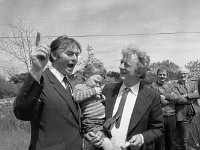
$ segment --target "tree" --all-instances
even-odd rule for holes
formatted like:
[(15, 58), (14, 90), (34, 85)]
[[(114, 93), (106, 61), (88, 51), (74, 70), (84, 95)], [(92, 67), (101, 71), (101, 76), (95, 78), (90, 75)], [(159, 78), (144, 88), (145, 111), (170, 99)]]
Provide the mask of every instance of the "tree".
[(188, 69), (189, 69), (193, 76), (195, 76), (200, 77), (200, 62), (198, 59), (194, 61), (191, 61), (184, 66)]
[(94, 49), (90, 46), (88, 45), (86, 49), (87, 53), (87, 57), (85, 61), (84, 60), (82, 64), (84, 65), (82, 66), (86, 66), (86, 64), (90, 64), (97, 63), (104, 65), (103, 64), (99, 59), (95, 58), (94, 53)]
[(75, 73), (75, 75), (71, 76), (70, 75), (70, 79), (72, 82), (72, 86), (75, 86), (76, 84), (84, 82), (84, 81), (86, 78), (85, 74), (89, 73), (88, 74), (92, 71), (89, 69), (91, 69), (90, 67), (86, 67), (86, 66), (94, 64), (98, 64), (103, 66), (103, 64), (99, 59), (95, 58), (94, 49), (90, 46), (88, 45), (87, 49), (86, 47), (87, 55), (86, 60), (82, 60), (84, 61), (79, 64), (80, 65), (82, 66), (81, 69), (77, 70)]
[(150, 70), (151, 74), (150, 72), (149, 77), (151, 76), (151, 81), (154, 81), (155, 79), (156, 73), (157, 75), (157, 69), (161, 68), (162, 67), (166, 68), (168, 71), (168, 76), (169, 80), (173, 80), (177, 79), (178, 75), (179, 66), (172, 62), (168, 60), (165, 60), (161, 62), (152, 63), (150, 66)]
[(179, 66), (172, 62), (168, 60), (163, 60), (165, 61), (153, 63), (150, 65), (150, 70), (155, 73), (156, 73), (157, 69), (161, 67), (166, 67), (164, 68), (168, 69), (168, 71), (174, 72), (178, 72), (179, 68)]
[(11, 76), (10, 78), (10, 82), (11, 82), (15, 84), (23, 83), (27, 77), (28, 75), (28, 73), (22, 73), (20, 74), (16, 74)]
[(32, 41), (31, 40), (31, 35), (33, 31), (33, 29), (29, 26), (25, 24), (22, 20), (23, 19), (17, 19), (19, 20), (15, 23), (11, 22), (8, 22), (8, 26), (10, 31), (10, 37), (0, 39), (0, 49), (8, 54), (12, 56), (21, 62), (25, 64), (27, 70), (29, 73), (29, 67), (31, 63), (30, 59), (33, 46), (34, 45)]

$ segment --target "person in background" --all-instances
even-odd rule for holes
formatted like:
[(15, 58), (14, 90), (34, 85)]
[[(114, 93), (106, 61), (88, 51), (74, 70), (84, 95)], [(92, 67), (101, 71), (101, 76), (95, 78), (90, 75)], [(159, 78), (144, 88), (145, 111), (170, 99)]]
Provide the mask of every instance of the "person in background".
[(186, 139), (187, 139), (191, 121), (194, 115), (195, 115), (195, 111), (192, 104), (199, 98), (198, 89), (197, 91), (197, 86), (196, 82), (192, 81), (188, 79), (189, 71), (189, 70), (185, 68), (181, 68), (179, 72), (179, 79), (178, 81), (174, 83), (174, 87), (177, 95), (178, 95), (179, 99), (178, 103), (176, 105), (177, 128), (176, 131), (176, 149), (179, 150), (188, 150), (186, 143)]
[[(190, 149), (191, 150), (200, 150), (200, 112), (197, 112), (193, 118), (190, 126), (189, 134), (187, 140), (187, 145)], [(200, 78), (198, 81), (198, 92), (200, 95)]]
[(159, 92), (161, 98), (161, 102), (162, 110), (164, 118), (164, 131), (163, 138), (162, 136), (159, 143), (158, 143), (160, 147), (159, 149), (162, 150), (175, 150), (175, 137), (176, 121), (175, 108), (175, 104), (178, 100), (178, 96), (175, 94), (174, 90), (173, 85), (168, 82), (168, 70), (165, 68), (159, 68), (157, 71), (157, 82), (152, 83), (152, 84), (150, 87), (154, 89)]
[(127, 149), (128, 150), (138, 149), (142, 150), (153, 149), (153, 143), (162, 135), (163, 125), (163, 118), (161, 106), (160, 101), (160, 96), (155, 90), (148, 88), (140, 82), (146, 73), (149, 67), (150, 60), (148, 56), (143, 52), (139, 50), (132, 48), (127, 48), (122, 50), (122, 57), (119, 68), (120, 70), (120, 77), (122, 82), (118, 83), (114, 83), (106, 84), (103, 89), (103, 95), (105, 95), (106, 99), (105, 103), (106, 121), (104, 124), (104, 129), (111, 133), (112, 137), (111, 140), (113, 144), (115, 150)]
[[(106, 70), (102, 65), (98, 63), (93, 63), (95, 64), (89, 64), (85, 66), (85, 70), (91, 70), (88, 72), (83, 72), (83, 73), (86, 78), (86, 82), (83, 84), (78, 84), (75, 86), (74, 93), (74, 99), (79, 105), (81, 109), (83, 134), (87, 133), (91, 131), (95, 133), (98, 131), (102, 131), (103, 133), (103, 125), (105, 121), (105, 107), (103, 103), (105, 103), (105, 98), (103, 94), (102, 96), (102, 83), (106, 76)], [(102, 148), (105, 150), (113, 150), (113, 147), (111, 142), (109, 138), (105, 136), (104, 137)], [(90, 148), (88, 144), (87, 143), (86, 146), (89, 149), (96, 149), (92, 147)]]
[[(29, 150), (75, 150), (81, 150), (82, 145), (81, 138), (79, 119), (79, 113), (78, 108), (76, 104), (73, 100), (72, 93), (73, 92), (70, 84), (68, 80), (68, 77), (72, 72), (77, 63), (79, 54), (81, 53), (81, 47), (79, 43), (74, 39), (69, 37), (65, 36), (60, 36), (51, 42), (50, 48), (43, 44), (38, 45), (31, 55), (31, 60), (32, 62), (30, 72), (28, 76), (16, 98), (14, 102), (14, 113), (16, 117), (21, 120), (30, 121), (31, 125), (31, 140)], [(98, 132), (95, 139), (91, 142), (98, 145), (102, 142), (101, 138), (101, 134), (102, 133)], [(50, 68), (44, 69), (49, 59), (52, 65)], [(95, 143), (96, 139), (99, 142)]]

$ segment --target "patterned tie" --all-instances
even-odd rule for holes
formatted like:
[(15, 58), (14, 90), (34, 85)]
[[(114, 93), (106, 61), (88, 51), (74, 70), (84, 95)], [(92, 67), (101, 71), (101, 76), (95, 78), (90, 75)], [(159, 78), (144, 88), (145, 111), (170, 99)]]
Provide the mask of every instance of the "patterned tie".
[(109, 130), (110, 130), (110, 127), (115, 123), (116, 128), (119, 128), (121, 120), (124, 107), (128, 93), (130, 90), (130, 88), (125, 88), (123, 94), (122, 93), (122, 98), (121, 98), (119, 106), (117, 111), (115, 115), (107, 120), (106, 121), (104, 124), (104, 129)]
[(64, 77), (63, 80), (63, 81), (65, 84), (66, 89), (70, 89), (69, 90), (72, 95), (72, 87), (68, 79), (66, 78), (68, 77)]

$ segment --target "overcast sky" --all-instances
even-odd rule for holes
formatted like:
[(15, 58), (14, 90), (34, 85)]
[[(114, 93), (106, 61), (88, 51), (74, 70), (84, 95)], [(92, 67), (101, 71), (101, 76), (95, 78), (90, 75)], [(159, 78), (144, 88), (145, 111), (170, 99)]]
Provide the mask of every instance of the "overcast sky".
[[(134, 46), (146, 52), (150, 57), (152, 62), (162, 61), (167, 59), (175, 63), (180, 66), (183, 66), (193, 60), (200, 59), (200, 0), (56, 0), (0, 0), (0, 32), (1, 36), (7, 31), (6, 20), (14, 21), (19, 18), (20, 18), (35, 28), (35, 36), (37, 31), (41, 31), (42, 36), (54, 36), (66, 34), (70, 36), (99, 35), (123, 35), (121, 36), (101, 36), (79, 37), (75, 37), (82, 45), (84, 51), (89, 44), (95, 51), (95, 56), (102, 61), (107, 69), (110, 70), (118, 71), (121, 50), (129, 46)], [(158, 34), (160, 33), (179, 33), (177, 34)], [(1, 62), (6, 58), (2, 55)], [(84, 52), (82, 59), (84, 58)]]

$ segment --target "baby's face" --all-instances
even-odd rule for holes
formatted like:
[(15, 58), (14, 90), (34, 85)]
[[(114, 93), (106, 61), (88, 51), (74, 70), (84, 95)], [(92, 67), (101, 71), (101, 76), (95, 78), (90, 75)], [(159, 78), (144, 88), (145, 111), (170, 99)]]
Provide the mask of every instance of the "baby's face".
[(100, 87), (103, 79), (100, 75), (93, 75), (87, 79), (86, 84), (87, 86), (92, 87)]

